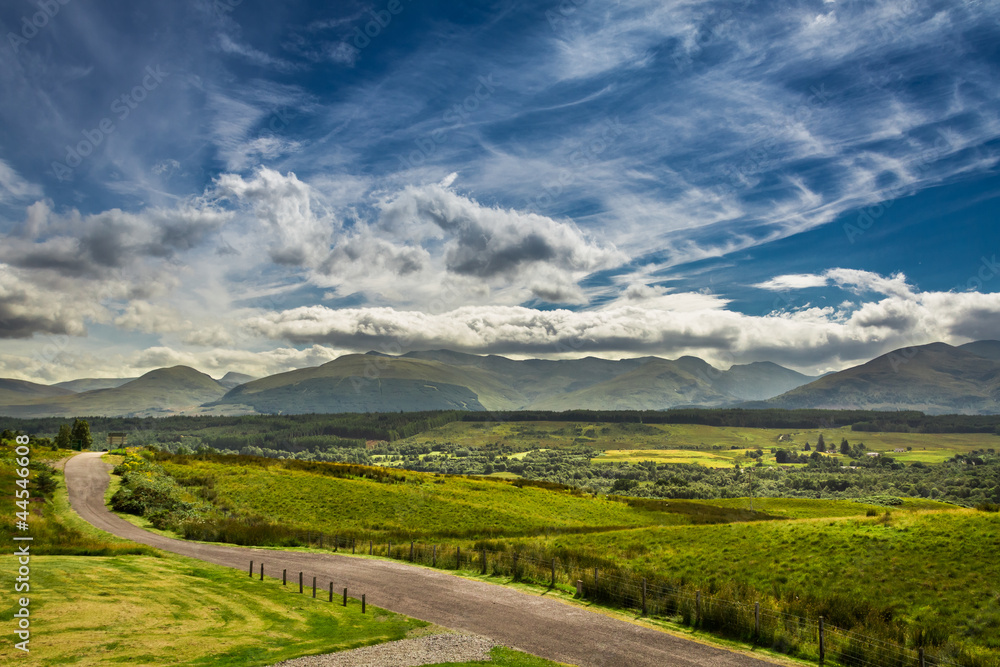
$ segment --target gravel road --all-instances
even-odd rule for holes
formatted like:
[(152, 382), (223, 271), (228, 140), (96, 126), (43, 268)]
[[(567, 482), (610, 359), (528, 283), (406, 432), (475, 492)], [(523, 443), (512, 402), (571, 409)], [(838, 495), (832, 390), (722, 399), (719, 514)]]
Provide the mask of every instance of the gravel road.
[(440, 634), (412, 639), (406, 639), (335, 653), (299, 658), (278, 663), (272, 667), (418, 667), (435, 663), (483, 661), (490, 659), (490, 650), (497, 643), (480, 635)]
[(556, 661), (587, 667), (748, 667), (774, 664), (746, 655), (698, 643), (538, 595), (532, 595), (507, 587), (459, 577), (444, 572), (395, 562), (339, 555), (280, 551), (197, 543), (163, 537), (140, 529), (108, 511), (102, 499), (109, 480), (109, 466), (101, 460), (99, 452), (86, 452), (71, 458), (64, 468), (71, 506), (88, 522), (110, 533), (171, 552), (246, 571), (250, 560), (265, 566), (265, 576), (280, 576), (282, 569), (288, 570), (289, 586), (302, 571), (309, 586), (315, 575), (322, 591), (332, 582), (336, 591), (347, 587), (351, 597), (367, 596), (367, 603), (449, 628), (486, 637), (496, 642)]

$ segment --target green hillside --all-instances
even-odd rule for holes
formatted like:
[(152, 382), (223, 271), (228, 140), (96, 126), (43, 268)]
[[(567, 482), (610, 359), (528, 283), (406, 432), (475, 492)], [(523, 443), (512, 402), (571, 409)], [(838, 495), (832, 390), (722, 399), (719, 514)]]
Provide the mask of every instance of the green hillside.
[(767, 406), (792, 409), (804, 407), (826, 409), (918, 410), (929, 413), (987, 414), (1000, 412), (1000, 363), (941, 342), (892, 352), (856, 367), (832, 374), (767, 401)]
[(521, 404), (524, 399), (518, 392), (483, 370), (472, 367), (455, 367), (434, 361), (370, 355), (346, 355), (321, 366), (274, 375), (239, 386), (228, 393), (218, 404), (248, 404), (263, 412), (360, 412), (391, 411), (511, 409)]
[(171, 368), (158, 369), (117, 387), (68, 394), (52, 398), (41, 398), (16, 404), (0, 406), (0, 414), (16, 417), (31, 417), (52, 416), (67, 417), (96, 415), (113, 416), (164, 416), (180, 412), (194, 411), (202, 404), (220, 398), (227, 390), (209, 376), (189, 367), (176, 366)]

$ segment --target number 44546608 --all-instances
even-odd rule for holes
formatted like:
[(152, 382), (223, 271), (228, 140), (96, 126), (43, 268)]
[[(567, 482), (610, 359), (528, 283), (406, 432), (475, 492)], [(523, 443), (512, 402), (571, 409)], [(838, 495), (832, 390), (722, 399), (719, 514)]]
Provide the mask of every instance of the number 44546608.
[(30, 471), (28, 467), (30, 460), (28, 456), (30, 450), (27, 445), (29, 441), (28, 436), (18, 436), (16, 440), (18, 445), (15, 450), (17, 458), (15, 462), (18, 467), (15, 472), (18, 478), (15, 483), (20, 489), (16, 491), (16, 505), (21, 511), (16, 513), (17, 519), (21, 521), (27, 522), (29, 513), (28, 509), (30, 494), (28, 488)]

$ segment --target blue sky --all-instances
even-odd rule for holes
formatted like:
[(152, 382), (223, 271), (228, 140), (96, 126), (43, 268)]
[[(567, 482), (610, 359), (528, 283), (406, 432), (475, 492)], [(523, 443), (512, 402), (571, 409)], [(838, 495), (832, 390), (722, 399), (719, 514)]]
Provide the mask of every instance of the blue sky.
[(320, 363), (352, 351), (446, 348), (521, 356), (700, 356), (719, 366), (769, 359), (810, 373), (838, 369), (905, 345), (1000, 337), (1000, 234), (997, 230), (1000, 138), (1000, 7), (993, 3), (915, 2), (595, 2), (259, 2), (232, 0), (145, 3), (14, 0), (0, 7), (0, 314), (0, 376), (47, 382), (86, 376), (130, 375), (181, 362), (218, 376), (230, 370), (259, 375)]

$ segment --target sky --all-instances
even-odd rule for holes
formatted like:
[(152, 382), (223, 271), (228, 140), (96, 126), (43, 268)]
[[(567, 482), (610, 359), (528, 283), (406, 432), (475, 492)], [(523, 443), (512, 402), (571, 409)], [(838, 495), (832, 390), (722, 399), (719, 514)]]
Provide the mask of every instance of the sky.
[(190, 365), (217, 378), (230, 371), (260, 376), (327, 362), (349, 352), (449, 349), (522, 358), (700, 356), (719, 368), (766, 359), (810, 374), (842, 369), (903, 346), (1000, 338), (1000, 4), (994, 2), (756, 1), (577, 0), (258, 2), (250, 0), (103, 1), (10, 0), (0, 10), (0, 376), (48, 383), (84, 377), (131, 377), (162, 366)]

